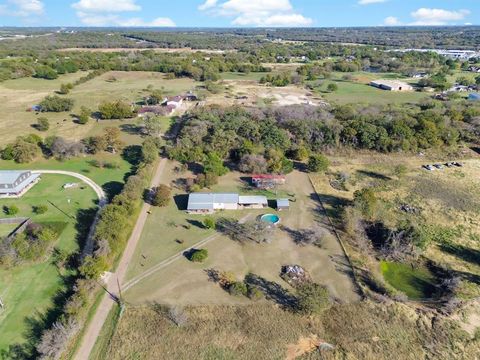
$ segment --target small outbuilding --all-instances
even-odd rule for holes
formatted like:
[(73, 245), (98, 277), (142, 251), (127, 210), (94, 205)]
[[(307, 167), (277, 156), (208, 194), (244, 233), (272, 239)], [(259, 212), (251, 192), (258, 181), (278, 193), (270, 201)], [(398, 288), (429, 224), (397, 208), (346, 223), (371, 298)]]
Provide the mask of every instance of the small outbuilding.
[(274, 187), (278, 185), (282, 185), (286, 183), (286, 178), (284, 175), (268, 174), (263, 174), (259, 175), (253, 175), (251, 179), (253, 185), (258, 188), (265, 189), (269, 189)]
[(276, 201), (276, 205), (277, 211), (288, 210), (289, 208), (289, 199), (277, 199)]
[(9, 170), (5, 171), (0, 171), (0, 198), (9, 197), (19, 197), (21, 196), (40, 180), (40, 174), (29, 171), (12, 171)]
[(370, 86), (372, 86), (383, 90), (390, 91), (413, 91), (413, 87), (410, 85), (404, 82), (396, 80), (376, 80), (371, 82), (370, 81)]

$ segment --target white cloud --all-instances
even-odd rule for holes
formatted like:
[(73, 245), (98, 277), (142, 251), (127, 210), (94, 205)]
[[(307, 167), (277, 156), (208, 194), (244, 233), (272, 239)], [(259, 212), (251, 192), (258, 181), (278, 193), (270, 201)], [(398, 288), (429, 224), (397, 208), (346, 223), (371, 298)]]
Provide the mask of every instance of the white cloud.
[(383, 3), (387, 1), (388, 0), (359, 0), (358, 3), (360, 5), (366, 5), (379, 3)]
[(289, 0), (257, 0), (253, 1), (237, 0), (225, 0), (221, 3), (217, 0), (205, 0), (207, 1), (198, 8), (201, 10), (209, 10), (209, 13), (213, 15), (233, 18), (232, 25), (247, 26), (283, 26), (287, 27), (292, 26), (308, 26), (312, 24), (313, 20), (295, 12), (292, 5)]
[(0, 5), (0, 14), (10, 16), (27, 17), (31, 15), (40, 15), (44, 13), (44, 3), (39, 0), (8, 0), (9, 5), (3, 4), (5, 5)]
[(463, 9), (455, 11), (451, 11), (443, 9), (427, 8), (421, 8), (411, 13), (411, 16), (416, 20), (410, 24), (413, 25), (447, 25), (453, 22), (458, 21), (463, 19), (470, 14), (470, 11)]
[(151, 21), (146, 21), (138, 17), (134, 18), (130, 18), (124, 19), (115, 14), (100, 14), (81, 12), (77, 12), (77, 15), (80, 19), (82, 23), (88, 26), (109, 26), (132, 27), (175, 27), (176, 25), (171, 19), (159, 17)]
[(202, 11), (210, 9), (216, 6), (218, 0), (206, 0), (205, 3), (204, 3), (199, 6), (198, 5), (198, 9)]
[(135, 0), (80, 0), (79, 2), (72, 4), (73, 8), (79, 11), (88, 12), (99, 12), (97, 13), (105, 12), (110, 13), (117, 12), (136, 11), (140, 11), (141, 7), (135, 3)]
[(162, 17), (158, 17), (151, 21), (146, 21), (140, 17), (124, 18), (120, 17), (117, 13), (139, 11), (143, 8), (136, 4), (135, 0), (80, 0), (79, 2), (72, 4), (72, 7), (77, 10), (76, 14), (83, 24), (89, 26), (110, 26), (133, 27), (174, 27), (177, 25), (170, 18)]
[(384, 25), (389, 26), (398, 26), (402, 24), (397, 17), (390, 16), (384, 19)]

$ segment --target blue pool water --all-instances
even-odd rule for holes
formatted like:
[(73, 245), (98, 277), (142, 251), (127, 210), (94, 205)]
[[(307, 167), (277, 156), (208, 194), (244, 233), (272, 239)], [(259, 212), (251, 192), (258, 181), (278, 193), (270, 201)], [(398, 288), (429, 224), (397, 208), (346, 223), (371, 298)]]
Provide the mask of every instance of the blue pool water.
[(279, 216), (278, 216), (274, 214), (266, 214), (261, 217), (261, 221), (266, 222), (273, 224), (275, 224), (279, 223), (280, 219)]

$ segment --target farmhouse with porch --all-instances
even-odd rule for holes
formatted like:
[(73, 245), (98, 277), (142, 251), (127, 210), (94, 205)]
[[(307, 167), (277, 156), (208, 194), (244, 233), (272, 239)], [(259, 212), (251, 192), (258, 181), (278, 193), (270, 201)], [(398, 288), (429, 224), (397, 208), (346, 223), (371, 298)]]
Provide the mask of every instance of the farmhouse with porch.
[(25, 170), (18, 171), (10, 170), (0, 171), (0, 198), (13, 197), (20, 197), (32, 187), (40, 180), (40, 174)]

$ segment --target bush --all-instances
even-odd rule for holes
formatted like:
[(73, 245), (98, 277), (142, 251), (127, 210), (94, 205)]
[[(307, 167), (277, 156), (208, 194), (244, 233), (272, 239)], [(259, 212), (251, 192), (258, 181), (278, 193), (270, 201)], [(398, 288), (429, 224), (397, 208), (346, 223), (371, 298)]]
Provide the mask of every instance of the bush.
[(260, 300), (264, 298), (264, 293), (256, 286), (249, 286), (248, 289), (248, 296), (251, 300), (256, 301)]
[(229, 287), (228, 286), (228, 291), (231, 295), (236, 296), (247, 296), (248, 292), (247, 286), (244, 282), (238, 281), (234, 281), (236, 282), (231, 283)]
[(157, 187), (153, 189), (152, 205), (160, 207), (164, 207), (168, 205), (170, 201), (171, 195), (171, 188), (166, 185), (162, 184)]
[(363, 188), (365, 189), (358, 190), (354, 192), (354, 203), (356, 208), (360, 210), (363, 216), (369, 219), (372, 218), (376, 210), (378, 201), (374, 191), (372, 188)]
[(200, 250), (196, 250), (191, 254), (190, 259), (193, 262), (204, 262), (208, 257), (208, 250), (206, 249), (198, 249)]
[(338, 90), (338, 85), (334, 83), (330, 83), (327, 87), (327, 91), (330, 92), (334, 92)]
[(84, 260), (82, 264), (79, 269), (81, 275), (88, 279), (98, 279), (104, 272), (108, 270), (108, 263), (104, 257), (99, 257), (87, 256)]
[(84, 106), (82, 106), (80, 112), (80, 113), (78, 116), (78, 123), (81, 124), (87, 124), (90, 118), (91, 110)]
[(107, 102), (100, 105), (99, 109), (102, 119), (118, 119), (131, 118), (135, 115), (130, 105), (120, 100), (112, 102)]
[(311, 155), (309, 158), (308, 162), (307, 167), (310, 172), (325, 172), (328, 168), (329, 164), (329, 160), (323, 155), (322, 154), (319, 154), (315, 155)]
[(33, 209), (34, 212), (39, 215), (46, 213), (48, 210), (48, 206), (46, 205), (37, 205), (39, 206), (34, 206)]
[(72, 88), (73, 90), (73, 84), (69, 83), (65, 84), (61, 84), (60, 89), (58, 92), (60, 94), (65, 95), (69, 93)]
[(320, 314), (327, 309), (330, 305), (329, 295), (328, 291), (326, 287), (315, 283), (304, 283), (298, 287), (297, 291), (298, 303), (298, 309), (301, 313), (308, 314)]
[(15, 215), (19, 212), (19, 208), (15, 205), (11, 205), (9, 206), (5, 206), (4, 205), (3, 210), (6, 215), (12, 216)]
[(62, 98), (56, 95), (52, 95), (54, 96), (47, 96), (41, 101), (39, 105), (41, 106), (42, 111), (51, 112), (56, 112), (71, 111), (73, 107), (74, 103), (75, 102), (71, 99), (66, 98)]
[(216, 223), (214, 219), (209, 217), (208, 217), (204, 220), (204, 224), (205, 228), (210, 229), (215, 229), (216, 227)]
[(39, 118), (37, 120), (36, 128), (40, 131), (46, 131), (49, 129), (50, 125), (49, 121), (47, 118), (43, 117)]

